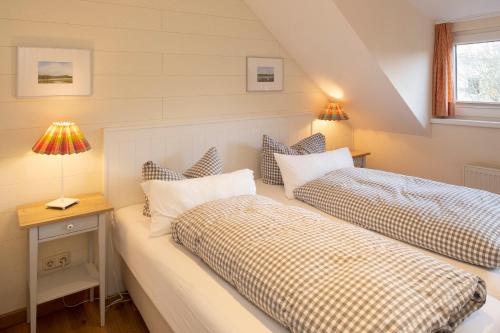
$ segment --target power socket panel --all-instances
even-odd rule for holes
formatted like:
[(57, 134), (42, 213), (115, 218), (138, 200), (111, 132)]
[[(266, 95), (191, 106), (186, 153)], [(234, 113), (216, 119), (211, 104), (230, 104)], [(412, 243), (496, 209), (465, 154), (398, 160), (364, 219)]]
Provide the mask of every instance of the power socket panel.
[(45, 271), (49, 271), (66, 267), (66, 266), (70, 265), (71, 261), (71, 256), (69, 252), (64, 252), (52, 256), (46, 257), (42, 259), (42, 270)]

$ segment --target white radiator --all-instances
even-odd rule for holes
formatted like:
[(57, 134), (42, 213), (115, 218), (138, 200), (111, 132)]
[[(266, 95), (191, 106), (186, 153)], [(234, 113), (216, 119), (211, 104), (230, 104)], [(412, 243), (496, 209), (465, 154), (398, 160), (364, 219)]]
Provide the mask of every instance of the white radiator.
[(464, 185), (467, 187), (475, 188), (492, 192), (500, 194), (500, 169), (487, 167), (469, 165), (464, 166)]

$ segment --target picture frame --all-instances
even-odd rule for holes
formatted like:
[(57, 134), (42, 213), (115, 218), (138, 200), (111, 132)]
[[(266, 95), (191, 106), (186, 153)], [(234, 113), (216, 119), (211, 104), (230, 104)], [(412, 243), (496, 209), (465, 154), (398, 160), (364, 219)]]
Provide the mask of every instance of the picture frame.
[(247, 91), (250, 92), (277, 91), (283, 91), (283, 78), (284, 68), (283, 64), (284, 62), (283, 58), (263, 57), (247, 57)]
[(32, 47), (17, 47), (17, 97), (57, 96), (80, 95), (91, 95), (92, 91), (91, 78), (91, 50), (85, 49), (40, 48)]

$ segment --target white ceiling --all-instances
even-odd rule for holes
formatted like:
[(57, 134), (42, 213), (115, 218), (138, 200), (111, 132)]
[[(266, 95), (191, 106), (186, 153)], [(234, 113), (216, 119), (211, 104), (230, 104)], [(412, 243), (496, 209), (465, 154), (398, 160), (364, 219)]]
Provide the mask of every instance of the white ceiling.
[(481, 16), (486, 16), (498, 14), (500, 15), (500, 0), (407, 0), (411, 3), (431, 19), (438, 21), (450, 21)]

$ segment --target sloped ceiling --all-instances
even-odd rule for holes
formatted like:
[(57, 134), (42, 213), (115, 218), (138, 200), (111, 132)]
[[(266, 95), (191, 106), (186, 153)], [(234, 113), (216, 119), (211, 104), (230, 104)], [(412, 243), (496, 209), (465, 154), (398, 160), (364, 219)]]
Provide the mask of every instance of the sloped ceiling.
[(433, 23), (408, 2), (399, 0), (381, 0), (377, 1), (363, 0), (244, 0), (287, 50), (323, 91), (333, 98), (343, 100), (355, 127), (421, 135), (426, 132), (430, 110), (430, 95), (433, 28)]
[(450, 21), (487, 15), (500, 14), (500, 0), (407, 0), (431, 19), (438, 21)]

